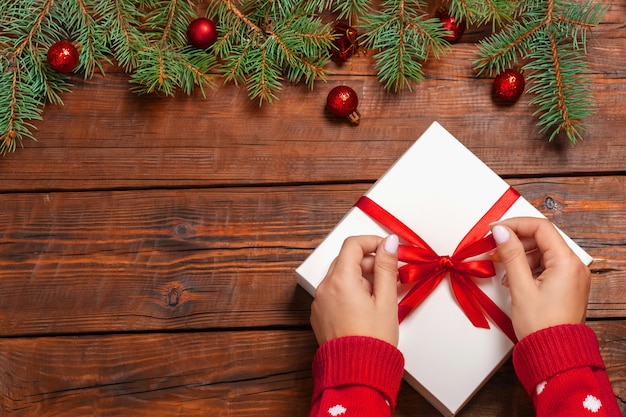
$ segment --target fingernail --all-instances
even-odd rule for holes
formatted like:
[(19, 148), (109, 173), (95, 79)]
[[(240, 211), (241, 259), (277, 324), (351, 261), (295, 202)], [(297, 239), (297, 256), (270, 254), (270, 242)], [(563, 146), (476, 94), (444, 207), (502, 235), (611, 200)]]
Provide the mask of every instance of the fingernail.
[(396, 254), (398, 249), (399, 241), (398, 236), (394, 234), (390, 234), (385, 240), (384, 245), (384, 250), (389, 253), (392, 254)]
[(492, 230), (493, 236), (497, 244), (502, 244), (508, 241), (510, 237), (508, 230), (504, 227), (500, 225), (495, 225)]

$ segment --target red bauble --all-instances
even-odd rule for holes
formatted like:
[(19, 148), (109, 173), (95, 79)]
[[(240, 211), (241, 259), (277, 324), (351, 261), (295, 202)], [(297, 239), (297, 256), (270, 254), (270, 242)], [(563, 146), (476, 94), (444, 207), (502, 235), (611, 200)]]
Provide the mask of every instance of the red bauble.
[(357, 110), (358, 102), (358, 97), (355, 91), (351, 88), (347, 86), (337, 86), (330, 90), (327, 97), (327, 108), (333, 115), (341, 117), (347, 117), (353, 124), (358, 125), (360, 121), (360, 115)]
[(189, 24), (187, 32), (189, 43), (198, 48), (205, 49), (212, 45), (218, 39), (218, 32), (216, 24), (211, 20), (207, 18), (197, 18)]
[(346, 61), (354, 54), (358, 52), (358, 32), (355, 28), (351, 27), (345, 21), (341, 20), (336, 22), (333, 28), (334, 35), (337, 35), (333, 42), (335, 46), (332, 50), (333, 59), (340, 61)]
[(504, 101), (513, 102), (519, 99), (523, 92), (525, 87), (525, 80), (523, 74), (519, 71), (515, 69), (508, 69), (494, 77), (493, 92), (495, 97)]
[(438, 17), (441, 21), (442, 25), (450, 34), (442, 37), (449, 42), (454, 42), (458, 40), (463, 34), (465, 30), (466, 26), (464, 21), (455, 18), (450, 15), (449, 11), (445, 10), (439, 11)]
[(79, 62), (79, 53), (76, 47), (69, 40), (60, 40), (52, 45), (48, 50), (47, 55), (47, 61), (54, 71), (61, 73), (70, 73), (75, 69)]

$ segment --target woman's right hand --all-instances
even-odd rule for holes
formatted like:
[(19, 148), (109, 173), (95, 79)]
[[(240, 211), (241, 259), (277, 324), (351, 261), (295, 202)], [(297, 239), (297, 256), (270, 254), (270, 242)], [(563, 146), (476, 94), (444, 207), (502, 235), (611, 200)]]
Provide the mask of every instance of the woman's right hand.
[(492, 232), (497, 244), (497, 251), (493, 259), (502, 262), (506, 270), (506, 281), (511, 293), (512, 305), (512, 323), (518, 339), (545, 328), (563, 324), (581, 324), (585, 321), (590, 285), (590, 271), (570, 248), (550, 221), (546, 219), (519, 217), (505, 220), (492, 225)]

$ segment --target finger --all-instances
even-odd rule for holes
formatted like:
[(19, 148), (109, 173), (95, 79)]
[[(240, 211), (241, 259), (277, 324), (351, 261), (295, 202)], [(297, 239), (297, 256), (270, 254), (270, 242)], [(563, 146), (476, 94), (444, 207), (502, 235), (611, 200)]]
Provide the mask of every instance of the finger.
[(545, 218), (522, 217), (517, 217), (508, 219), (498, 223), (499, 224), (509, 227), (525, 244), (526, 249), (529, 250), (534, 247), (544, 254), (548, 251), (562, 250), (569, 251), (569, 248), (561, 235), (551, 222)]
[(397, 290), (398, 258), (397, 254), (398, 246), (398, 236), (392, 233), (379, 244), (374, 261), (374, 294), (377, 300), (381, 300), (384, 302), (390, 302), (395, 305), (397, 301)]
[[(542, 257), (541, 253), (535, 248), (530, 250), (526, 249), (526, 245), (524, 245), (524, 248), (528, 262), (532, 269), (533, 269), (540, 265)], [(499, 255), (498, 251), (494, 250), (490, 255), (492, 261), (500, 263), (502, 262)]]
[(375, 256), (372, 255), (368, 255), (363, 258), (361, 265), (362, 271), (364, 275), (369, 274), (373, 274), (375, 262)]
[(361, 279), (363, 286), (367, 292), (367, 293), (371, 295), (373, 292), (373, 285), (371, 281), (365, 278)]
[(526, 251), (526, 257), (529, 265), (532, 270), (540, 269), (544, 269), (541, 263), (542, 257), (542, 253), (537, 250), (536, 249), (531, 251)]
[(363, 276), (362, 265), (365, 258), (375, 251), (379, 243), (383, 240), (381, 237), (365, 235), (363, 236), (356, 236), (348, 237), (344, 242), (335, 262), (333, 269), (333, 276), (347, 277), (350, 279), (359, 279)]
[(535, 288), (531, 269), (522, 243), (511, 229), (501, 224), (497, 224), (492, 227), (492, 232), (497, 245), (498, 255), (506, 270), (506, 279), (511, 292), (512, 296), (520, 295), (522, 298)]
[(381, 237), (370, 235), (363, 235), (359, 236), (352, 236), (345, 239), (341, 249), (337, 257), (337, 262), (356, 262), (358, 265), (364, 257), (376, 252), (377, 247), (383, 239)]

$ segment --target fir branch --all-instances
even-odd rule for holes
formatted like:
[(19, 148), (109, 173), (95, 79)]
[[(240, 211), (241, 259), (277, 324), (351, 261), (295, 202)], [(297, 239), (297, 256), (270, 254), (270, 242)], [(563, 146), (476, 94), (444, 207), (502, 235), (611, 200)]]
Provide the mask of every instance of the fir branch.
[(528, 77), (529, 85), (528, 92), (536, 95), (529, 102), (539, 108), (535, 113), (539, 117), (539, 123), (543, 131), (550, 131), (549, 140), (553, 140), (562, 131), (572, 144), (583, 138), (580, 131), (586, 129), (581, 119), (592, 114), (593, 102), (584, 72), (586, 68), (584, 58), (586, 47), (588, 30), (600, 22), (607, 8), (595, 4), (590, 0), (585, 0), (581, 3), (558, 0), (529, 0), (522, 7), (523, 17), (507, 26), (501, 31), (480, 42), (478, 49), (480, 57), (473, 62), (479, 75), (486, 71), (492, 74), (519, 65), (525, 73), (531, 73)]
[(161, 92), (168, 96), (174, 95), (177, 81), (174, 77), (175, 70), (172, 68), (178, 65), (177, 57), (172, 53), (173, 51), (162, 45), (158, 44), (152, 46), (148, 49), (139, 53), (140, 60), (140, 64), (131, 77), (130, 82), (138, 84), (138, 86), (132, 87), (131, 90), (139, 94)]
[[(330, 10), (335, 2), (335, 0), (308, 0), (300, 4), (303, 9), (306, 13), (311, 14), (318, 14), (322, 13), (326, 10)], [(358, 0), (366, 2), (369, 0)], [(340, 2), (343, 3), (343, 1)]]
[(208, 72), (216, 65), (216, 61), (213, 55), (209, 54), (204, 50), (189, 46), (186, 46), (180, 53), (182, 65), (179, 85), (186, 94), (191, 95), (197, 86), (200, 90), (202, 95), (206, 99), (206, 86), (212, 89), (216, 87), (211, 74)]
[(586, 52), (587, 35), (591, 28), (598, 25), (601, 21), (608, 8), (600, 3), (594, 3), (593, 0), (585, 0), (584, 3), (570, 2), (559, 2), (559, 7), (560, 13), (554, 15), (553, 20), (555, 27), (566, 36), (572, 39), (572, 47), (576, 49), (581, 48)]
[(28, 45), (36, 42), (38, 33), (43, 23), (47, 18), (54, 3), (54, 0), (46, 0), (42, 5), (37, 2), (30, 1), (26, 4), (22, 4), (18, 2), (12, 2), (12, 7), (8, 5), (5, 17), (7, 21), (3, 28), (6, 32), (9, 38), (16, 41), (12, 48), (10, 40), (6, 45), (4, 41), (0, 44), (2, 49), (11, 55), (13, 59), (17, 59), (28, 46)]
[(337, 19), (344, 19), (353, 24), (357, 24), (362, 17), (367, 16), (371, 11), (371, 4), (370, 0), (336, 0), (332, 9), (335, 14), (337, 14)]
[(447, 33), (437, 18), (428, 18), (422, 8), (424, 3), (418, 2), (407, 2), (400, 0), (389, 0), (383, 3), (381, 10), (364, 17), (364, 25), (365, 33), (360, 37), (364, 46), (378, 50), (374, 56), (379, 79), (387, 90), (399, 91), (403, 89), (411, 89), (412, 83), (416, 83), (423, 79), (422, 62), (427, 60), (431, 53), (437, 58), (441, 57), (447, 50), (449, 45), (443, 38)]
[(528, 57), (532, 60), (523, 69), (532, 71), (528, 79), (532, 82), (528, 92), (536, 95), (530, 100), (530, 104), (535, 104), (539, 107), (535, 114), (539, 116), (539, 122), (543, 127), (541, 132), (550, 132), (549, 140), (552, 141), (559, 133), (564, 132), (571, 143), (575, 143), (582, 138), (579, 128), (585, 129), (581, 119), (592, 114), (591, 95), (587, 84), (588, 80), (583, 74), (586, 70), (584, 58), (579, 51), (572, 49), (570, 45), (558, 43), (553, 33), (545, 32), (545, 39), (538, 39), (535, 51)]
[(545, 22), (540, 16), (536, 18), (524, 18), (519, 21), (513, 23), (504, 30), (492, 35), (478, 44), (478, 50), (479, 58), (474, 61), (474, 66), (480, 76), (485, 71), (492, 75), (495, 73), (499, 73), (510, 67), (519, 60), (522, 60), (533, 47), (537, 34), (544, 28)]
[(144, 33), (139, 30), (140, 22), (145, 20), (143, 17), (142, 8), (138, 8), (133, 0), (113, 0), (111, 15), (112, 14), (109, 24), (108, 41), (110, 45), (112, 53), (120, 66), (128, 73), (139, 65), (139, 51), (146, 49), (148, 45), (148, 40)]
[(32, 132), (34, 125), (29, 121), (41, 119), (41, 114), (45, 99), (55, 103), (62, 103), (57, 93), (68, 89), (67, 77), (59, 74), (48, 76), (48, 69), (44, 66), (45, 57), (39, 50), (38, 45), (46, 45), (64, 31), (53, 17), (55, 13), (53, 0), (38, 2), (28, 0), (21, 3), (2, 4), (4, 29), (0, 34), (0, 151), (3, 155), (9, 151), (13, 151), (24, 138), (34, 139)]
[[(269, 37), (265, 45), (270, 55), (274, 57), (278, 67), (286, 68), (287, 78), (293, 82), (298, 82), (304, 78), (307, 85), (312, 88), (316, 78), (325, 79), (325, 66), (329, 61), (330, 57), (328, 53), (333, 37), (329, 26), (323, 26), (319, 19), (312, 19), (307, 16), (298, 16), (294, 19), (276, 23), (268, 33)], [(317, 32), (321, 29), (321, 33)]]
[(44, 54), (33, 45), (30, 49), (30, 53), (23, 55), (18, 68), (22, 75), (20, 79), (32, 90), (32, 93), (41, 96), (42, 105), (47, 101), (52, 104), (59, 105), (63, 104), (59, 93), (70, 91), (71, 84), (67, 75), (54, 72), (47, 65)]
[(520, 2), (508, 0), (450, 0), (449, 10), (451, 15), (457, 19), (461, 19), (471, 25), (481, 25), (491, 23), (493, 31), (498, 25), (512, 21), (518, 11)]
[(64, 28), (69, 33), (74, 35), (74, 41), (78, 44), (79, 56), (79, 63), (78, 72), (83, 72), (86, 78), (93, 76), (96, 68), (103, 74), (102, 61), (107, 61), (111, 51), (107, 45), (107, 35), (110, 25), (108, 20), (101, 21), (111, 15), (110, 5), (109, 1), (93, 0), (68, 0), (60, 3), (60, 7), (56, 8), (54, 18), (64, 22)]
[[(208, 74), (216, 64), (215, 58), (205, 51), (195, 51), (187, 45), (186, 33), (189, 22), (196, 16), (193, 3), (189, 0), (158, 0), (150, 3), (150, 9), (145, 15), (146, 38), (147, 44), (143, 49), (136, 51), (136, 65), (130, 78), (130, 82), (135, 85), (130, 89), (138, 94), (153, 93), (162, 93), (168, 96), (174, 95), (177, 89), (181, 88), (186, 94), (191, 94), (195, 85), (199, 86), (204, 97), (206, 86), (215, 87)], [(130, 52), (145, 39), (140, 36), (135, 38), (136, 44), (126, 46), (126, 50)]]
[(35, 139), (31, 132), (35, 128), (28, 120), (41, 120), (42, 103), (38, 95), (33, 92), (29, 87), (28, 83), (24, 83), (20, 75), (21, 71), (16, 68), (15, 63), (10, 62), (3, 57), (0, 61), (0, 91), (10, 93), (0, 95), (0, 154), (4, 155), (10, 151), (14, 151), (19, 143), (25, 138)]
[[(268, 59), (267, 51), (263, 48), (257, 49), (249, 49), (250, 54), (248, 55), (249, 61), (254, 67), (247, 67), (247, 87), (250, 98), (259, 98), (259, 106), (265, 101), (271, 103), (276, 97), (275, 93), (282, 89), (282, 77), (280, 69), (273, 64), (272, 60)], [(259, 68), (255, 68), (257, 64)]]
[(194, 5), (191, 0), (160, 0), (153, 2), (145, 15), (145, 24), (149, 33), (163, 45), (169, 44), (180, 49), (188, 43), (185, 36), (188, 23), (195, 17)]
[(311, 89), (316, 79), (324, 79), (326, 72), (325, 67), (329, 60), (333, 37), (330, 26), (324, 23), (311, 12), (316, 9), (304, 6), (306, 2), (286, 1), (279, 6), (275, 1), (235, 3), (229, 0), (221, 0), (213, 3), (206, 13), (219, 21), (220, 36), (214, 47), (215, 54), (221, 59), (221, 71), (225, 80), (246, 84), (250, 98), (259, 100), (259, 104), (273, 101), (282, 87), (284, 79), (294, 82), (305, 81)]

